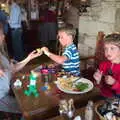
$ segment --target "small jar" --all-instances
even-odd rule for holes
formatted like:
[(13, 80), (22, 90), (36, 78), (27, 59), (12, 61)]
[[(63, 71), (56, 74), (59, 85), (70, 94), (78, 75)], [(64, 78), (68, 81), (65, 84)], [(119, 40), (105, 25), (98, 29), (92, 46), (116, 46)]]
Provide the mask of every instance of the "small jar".
[(51, 81), (56, 78), (54, 78), (55, 73), (55, 69), (48, 69), (49, 73), (48, 72), (49, 76), (48, 74), (49, 78), (49, 82), (53, 82)]
[(49, 71), (47, 69), (43, 69), (42, 72), (42, 79), (44, 82), (48, 82), (49, 80)]

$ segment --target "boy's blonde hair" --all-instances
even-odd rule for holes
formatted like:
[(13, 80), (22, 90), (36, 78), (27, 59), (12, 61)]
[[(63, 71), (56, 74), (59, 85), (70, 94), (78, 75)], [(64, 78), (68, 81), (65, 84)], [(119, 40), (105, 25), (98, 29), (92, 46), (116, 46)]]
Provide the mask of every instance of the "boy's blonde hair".
[(120, 34), (118, 33), (114, 33), (107, 35), (104, 39), (104, 43), (111, 43), (119, 47), (120, 47)]
[(76, 30), (71, 26), (66, 26), (68, 27), (63, 27), (59, 29), (59, 32), (64, 32), (68, 35), (72, 36), (73, 41), (74, 39), (76, 34)]

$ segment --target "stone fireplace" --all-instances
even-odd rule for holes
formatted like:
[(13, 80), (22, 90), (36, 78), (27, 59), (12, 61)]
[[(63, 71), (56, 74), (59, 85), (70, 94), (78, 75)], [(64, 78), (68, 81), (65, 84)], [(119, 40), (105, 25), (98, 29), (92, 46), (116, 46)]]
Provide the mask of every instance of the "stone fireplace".
[(87, 8), (88, 13), (83, 13), (79, 18), (79, 41), (78, 48), (80, 52), (81, 56), (85, 56), (94, 55), (96, 45), (96, 41), (97, 35), (99, 31), (103, 31), (106, 35), (107, 34), (114, 32), (120, 32), (120, 0), (91, 0), (91, 7)]

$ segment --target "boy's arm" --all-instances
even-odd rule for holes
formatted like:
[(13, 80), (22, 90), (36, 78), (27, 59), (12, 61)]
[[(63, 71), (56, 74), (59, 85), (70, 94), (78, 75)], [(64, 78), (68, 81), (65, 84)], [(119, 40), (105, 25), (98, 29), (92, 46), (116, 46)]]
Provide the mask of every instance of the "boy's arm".
[(49, 58), (59, 64), (63, 64), (65, 60), (66, 61), (68, 59), (67, 56), (60, 56), (53, 53), (49, 52), (49, 55), (47, 55)]
[(59, 64), (63, 64), (64, 62), (65, 61), (69, 58), (65, 55), (60, 56), (53, 53), (49, 51), (50, 50), (46, 47), (42, 47), (41, 49), (44, 53), (46, 55), (52, 60)]

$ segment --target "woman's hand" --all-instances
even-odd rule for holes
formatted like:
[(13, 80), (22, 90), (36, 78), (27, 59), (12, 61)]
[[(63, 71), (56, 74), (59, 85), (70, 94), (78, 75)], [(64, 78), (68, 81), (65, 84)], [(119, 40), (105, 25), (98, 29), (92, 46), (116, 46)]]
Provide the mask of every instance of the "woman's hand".
[(42, 55), (43, 51), (42, 53), (42, 50), (36, 51), (38, 50), (36, 50), (32, 51), (28, 56), (27, 59), (31, 60)]
[(111, 85), (115, 84), (116, 81), (112, 76), (108, 75), (106, 77), (105, 75), (105, 80), (106, 84)]
[(102, 72), (101, 71), (97, 69), (97, 70), (94, 74), (93, 76), (96, 81), (97, 84), (101, 84), (100, 83), (102, 76)]

